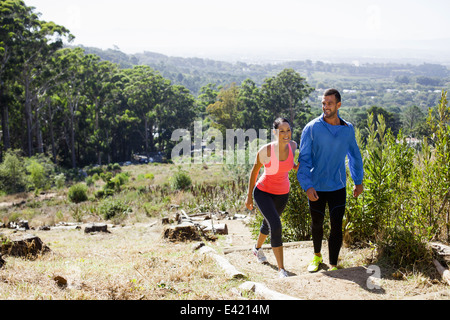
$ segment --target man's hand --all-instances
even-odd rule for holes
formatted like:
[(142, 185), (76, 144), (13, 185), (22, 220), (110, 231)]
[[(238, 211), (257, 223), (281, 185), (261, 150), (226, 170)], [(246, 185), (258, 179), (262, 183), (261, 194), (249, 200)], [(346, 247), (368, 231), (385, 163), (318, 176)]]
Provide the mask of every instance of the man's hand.
[(364, 189), (362, 184), (360, 185), (355, 185), (353, 189), (353, 195), (356, 199), (363, 191), (363, 189)]
[(309, 188), (306, 192), (307, 195), (309, 200), (313, 202), (318, 200), (319, 199), (318, 195), (316, 191), (312, 186), (311, 188)]

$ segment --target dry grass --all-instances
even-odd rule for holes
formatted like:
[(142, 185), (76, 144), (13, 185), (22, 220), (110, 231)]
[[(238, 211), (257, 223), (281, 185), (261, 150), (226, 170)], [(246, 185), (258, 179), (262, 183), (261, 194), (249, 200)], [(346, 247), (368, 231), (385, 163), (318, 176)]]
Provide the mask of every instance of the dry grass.
[[(123, 167), (121, 171), (130, 173), (130, 180), (120, 193), (114, 194), (114, 199), (127, 203), (133, 209), (127, 218), (114, 228), (109, 227), (111, 233), (85, 234), (83, 230), (57, 230), (43, 231), (31, 230), (51, 249), (51, 253), (45, 254), (32, 261), (8, 256), (4, 257), (6, 264), (0, 271), (0, 299), (29, 300), (27, 299), (86, 300), (191, 299), (239, 299), (231, 288), (238, 286), (241, 282), (227, 279), (223, 272), (209, 256), (201, 255), (191, 250), (191, 243), (169, 243), (162, 239), (162, 226), (158, 224), (150, 228), (150, 223), (167, 213), (173, 203), (179, 205), (191, 200), (188, 194), (181, 191), (168, 195), (138, 192), (140, 187), (170, 185), (170, 179), (180, 167), (164, 163)], [(93, 197), (94, 191), (102, 187), (103, 181), (97, 180), (89, 190), (89, 201), (77, 205), (67, 201), (67, 188), (56, 192), (51, 190), (52, 196), (46, 199), (26, 193), (2, 197), (0, 211), (1, 223), (19, 219), (28, 220), (31, 227), (37, 228), (46, 225), (52, 226), (60, 222), (77, 222), (85, 223), (103, 221), (97, 210), (102, 200), (98, 200)], [(221, 166), (188, 165), (181, 168), (189, 173), (194, 184), (211, 183), (221, 183), (227, 179)], [(65, 279), (68, 284), (58, 285), (57, 277)], [(141, 177), (149, 173), (153, 174), (154, 179), (146, 179)], [(4, 233), (10, 232), (6, 229), (0, 229)]]
[[(227, 279), (211, 258), (191, 250), (191, 243), (168, 243), (161, 238), (161, 226), (156, 225), (151, 227), (147, 223), (138, 225), (112, 228), (110, 233), (86, 234), (81, 230), (54, 230), (33, 232), (43, 240), (51, 249), (51, 253), (46, 254), (33, 261), (12, 257), (4, 257), (7, 263), (0, 271), (0, 299), (26, 300), (30, 299), (73, 300), (131, 300), (148, 299), (153, 300), (172, 299), (234, 299), (238, 298), (231, 288), (240, 285), (237, 281)], [(68, 281), (66, 285), (59, 285), (55, 279), (58, 275)]]

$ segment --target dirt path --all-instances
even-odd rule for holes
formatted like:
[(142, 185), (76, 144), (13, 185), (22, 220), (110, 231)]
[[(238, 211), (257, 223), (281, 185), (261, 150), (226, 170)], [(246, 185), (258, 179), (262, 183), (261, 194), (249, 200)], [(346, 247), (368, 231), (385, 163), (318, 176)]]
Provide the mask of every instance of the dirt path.
[(264, 245), (264, 251), (268, 260), (268, 264), (259, 264), (251, 252), (251, 247), (255, 243), (247, 226), (240, 220), (228, 220), (222, 222), (227, 224), (229, 232), (224, 249), (224, 257), (240, 271), (247, 275), (249, 280), (265, 284), (269, 289), (298, 298), (311, 300), (330, 299), (371, 300), (424, 299), (437, 299), (446, 300), (450, 299), (450, 287), (437, 279), (433, 280), (418, 276), (408, 279), (397, 280), (391, 275), (392, 271), (385, 270), (375, 265), (368, 266), (362, 263), (364, 255), (367, 255), (367, 250), (358, 250), (342, 248), (340, 256), (339, 266), (344, 267), (336, 271), (329, 271), (327, 242), (324, 240), (322, 253), (324, 257), (324, 263), (318, 273), (310, 273), (306, 270), (313, 253), (312, 242), (308, 241), (291, 244), (285, 244), (284, 251), (284, 263), (290, 277), (283, 279), (278, 278), (276, 262), (270, 246)]

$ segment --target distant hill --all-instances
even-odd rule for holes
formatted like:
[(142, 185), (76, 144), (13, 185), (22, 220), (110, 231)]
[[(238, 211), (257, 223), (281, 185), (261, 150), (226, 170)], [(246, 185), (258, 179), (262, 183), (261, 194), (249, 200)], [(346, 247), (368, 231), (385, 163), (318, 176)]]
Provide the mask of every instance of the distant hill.
[(333, 79), (337, 76), (352, 79), (370, 78), (378, 79), (382, 78), (394, 80), (399, 77), (421, 78), (434, 83), (447, 82), (450, 75), (449, 69), (445, 65), (426, 63), (418, 65), (394, 63), (326, 63), (319, 61), (314, 62), (310, 60), (300, 61), (290, 61), (275, 63), (256, 64), (241, 62), (230, 62), (199, 58), (193, 58), (173, 57), (158, 53), (146, 51), (142, 53), (132, 54), (127, 54), (115, 49), (102, 50), (98, 48), (81, 46), (87, 54), (91, 53), (98, 55), (102, 59), (117, 63), (123, 68), (131, 68), (135, 65), (148, 65), (157, 70), (166, 78), (171, 80), (175, 84), (180, 84), (189, 89), (194, 96), (198, 95), (201, 87), (211, 83), (219, 85), (228, 85), (235, 81), (238, 85), (247, 78), (252, 79), (256, 84), (261, 85), (265, 78), (274, 76), (286, 68), (292, 68), (304, 76), (311, 85), (315, 86), (325, 78)]

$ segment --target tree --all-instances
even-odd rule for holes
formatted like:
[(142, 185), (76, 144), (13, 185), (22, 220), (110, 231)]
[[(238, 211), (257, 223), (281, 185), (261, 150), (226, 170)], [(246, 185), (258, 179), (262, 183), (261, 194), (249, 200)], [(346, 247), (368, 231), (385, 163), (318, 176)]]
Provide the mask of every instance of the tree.
[(157, 119), (156, 125), (158, 133), (158, 142), (159, 150), (161, 151), (165, 149), (167, 143), (171, 140), (172, 132), (177, 129), (187, 129), (191, 127), (196, 114), (194, 106), (195, 99), (184, 86), (176, 85), (172, 85), (167, 92), (167, 99), (156, 107)]
[(263, 102), (264, 106), (270, 113), (274, 119), (281, 116), (287, 117), (290, 121), (292, 127), (296, 122), (302, 122), (302, 117), (309, 107), (306, 99), (313, 90), (313, 88), (308, 85), (303, 77), (292, 69), (285, 69), (274, 77), (266, 79), (262, 87)]
[(128, 105), (136, 116), (136, 118), (143, 122), (140, 130), (138, 130), (144, 140), (144, 151), (148, 156), (150, 149), (154, 149), (154, 132), (153, 132), (156, 119), (156, 107), (165, 101), (170, 86), (170, 82), (148, 66), (136, 66), (126, 72), (130, 80), (125, 87), (125, 91)]
[(209, 105), (206, 110), (209, 116), (213, 122), (216, 127), (221, 131), (225, 138), (225, 130), (234, 128), (238, 127), (240, 122), (238, 115), (238, 104), (239, 88), (234, 82), (230, 86), (223, 89), (219, 92), (217, 99), (215, 103)]
[(12, 79), (16, 76), (22, 51), (21, 44), (21, 37), (24, 32), (26, 27), (24, 22), (32, 13), (32, 8), (25, 6), (24, 2), (20, 0), (2, 0), (0, 3), (0, 105), (2, 120), (3, 139), (5, 150), (8, 150), (11, 146), (9, 124), (9, 108), (8, 103), (11, 100), (6, 91), (12, 88), (7, 88), (7, 81)]
[(67, 48), (59, 51), (59, 63), (65, 67), (66, 65), (65, 82), (61, 83), (58, 89), (58, 102), (60, 103), (63, 110), (65, 126), (63, 124), (63, 134), (68, 147), (70, 151), (71, 164), (72, 168), (77, 168), (76, 153), (76, 129), (77, 125), (76, 118), (79, 113), (80, 101), (87, 99), (82, 95), (84, 83), (84, 79), (80, 76), (84, 52), (81, 48), (71, 49)]
[(240, 117), (239, 118), (241, 122), (240, 124), (240, 128), (245, 129), (243, 130), (252, 128), (256, 130), (266, 128), (271, 126), (269, 122), (273, 119), (268, 119), (269, 117), (266, 110), (261, 107), (261, 90), (252, 79), (246, 79), (240, 86), (239, 94), (238, 98), (239, 102)]
[(108, 121), (104, 122), (104, 125), (100, 126), (100, 122), (102, 119), (102, 115), (105, 115), (105, 109), (108, 104), (113, 102), (115, 98), (115, 90), (118, 71), (118, 66), (108, 61), (100, 61), (99, 56), (89, 54), (84, 57), (83, 63), (85, 67), (83, 76), (86, 80), (85, 86), (87, 95), (93, 108), (93, 115), (92, 117), (94, 121), (89, 141), (93, 144), (97, 154), (97, 162), (100, 166), (102, 162), (102, 152), (106, 151), (107, 147), (108, 133), (105, 127), (108, 127)]
[(23, 87), (24, 93), (24, 114), (27, 136), (27, 153), (30, 157), (33, 153), (33, 136), (32, 132), (33, 126), (33, 106), (35, 106), (38, 95), (38, 90), (43, 87), (37, 82), (45, 80), (42, 78), (43, 67), (51, 58), (52, 54), (62, 47), (63, 44), (62, 37), (67, 37), (70, 42), (74, 38), (65, 27), (57, 25), (52, 22), (47, 22), (39, 20), (39, 14), (34, 13), (34, 7), (22, 9), (25, 15), (14, 21), (16, 24), (19, 20), (22, 25), (20, 29), (21, 32), (16, 33), (16, 40), (20, 45), (20, 49), (17, 53), (17, 60), (21, 66), (20, 71), (17, 75), (17, 79)]
[(420, 110), (420, 108), (415, 105), (412, 106), (409, 107), (408, 106), (402, 114), (402, 126), (404, 130), (404, 133), (410, 136), (414, 136), (415, 137), (417, 133), (417, 125), (421, 122), (425, 121), (425, 117), (424, 113)]
[(217, 100), (217, 97), (219, 93), (219, 90), (222, 89), (222, 86), (217, 87), (217, 84), (209, 83), (205, 86), (201, 87), (200, 92), (197, 99), (197, 106), (199, 115), (203, 118), (206, 114), (206, 109), (210, 104), (214, 104)]

